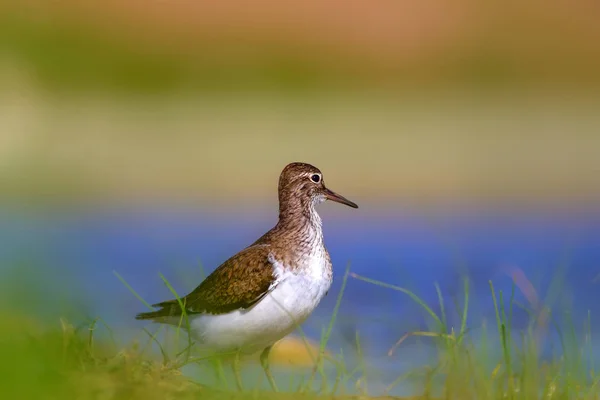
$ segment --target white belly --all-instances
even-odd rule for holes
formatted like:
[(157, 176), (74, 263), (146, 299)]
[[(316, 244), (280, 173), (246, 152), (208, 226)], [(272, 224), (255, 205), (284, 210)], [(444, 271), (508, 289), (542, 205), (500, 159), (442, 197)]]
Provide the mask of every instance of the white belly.
[(272, 344), (290, 333), (306, 320), (319, 303), (331, 286), (331, 279), (323, 274), (299, 274), (285, 273), (280, 276), (281, 281), (273, 290), (253, 307), (246, 310), (238, 310), (227, 314), (217, 315), (196, 315), (191, 319), (190, 324), (192, 335), (201, 349), (204, 348), (213, 351), (224, 352), (240, 350), (246, 353), (258, 351)]

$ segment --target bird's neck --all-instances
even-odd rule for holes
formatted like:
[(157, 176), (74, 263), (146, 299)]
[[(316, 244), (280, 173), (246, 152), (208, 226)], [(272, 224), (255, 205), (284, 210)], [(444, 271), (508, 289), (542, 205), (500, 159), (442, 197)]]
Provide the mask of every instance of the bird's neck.
[(299, 199), (295, 202), (280, 203), (279, 221), (276, 227), (280, 232), (289, 235), (298, 236), (301, 241), (314, 243), (317, 242), (322, 242), (322, 222), (320, 217), (316, 211), (314, 201), (309, 201), (303, 202)]

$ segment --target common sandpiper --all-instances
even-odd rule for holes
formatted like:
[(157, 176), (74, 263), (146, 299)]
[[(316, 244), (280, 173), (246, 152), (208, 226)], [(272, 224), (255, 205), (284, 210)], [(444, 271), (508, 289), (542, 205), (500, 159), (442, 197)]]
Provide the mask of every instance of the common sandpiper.
[[(275, 226), (252, 244), (227, 260), (217, 268), (195, 289), (184, 297), (155, 304), (156, 311), (137, 314), (136, 319), (147, 320), (180, 326), (184, 310), (188, 318), (190, 333), (198, 346), (215, 353), (255, 353), (261, 351), (260, 358), (261, 365), (273, 390), (277, 390), (268, 362), (269, 353), (273, 344), (293, 331), (306, 320), (329, 290), (333, 279), (332, 262), (323, 240), (322, 221), (315, 209), (316, 204), (329, 200), (357, 208), (357, 204), (330, 190), (325, 185), (323, 175), (319, 169), (307, 163), (294, 162), (283, 169), (279, 179), (279, 219)], [(241, 388), (239, 357), (233, 363), (237, 386)]]

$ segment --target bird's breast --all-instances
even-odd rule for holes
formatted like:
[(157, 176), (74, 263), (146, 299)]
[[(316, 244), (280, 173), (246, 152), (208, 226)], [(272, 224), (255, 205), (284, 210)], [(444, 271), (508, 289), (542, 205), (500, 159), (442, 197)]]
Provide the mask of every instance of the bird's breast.
[(329, 255), (324, 246), (318, 246), (307, 252), (300, 257), (299, 258), (297, 267), (295, 269), (297, 274), (305, 276), (308, 278), (318, 281), (322, 280), (327, 281), (332, 281), (332, 267)]
[(281, 282), (271, 293), (272, 298), (279, 306), (286, 310), (284, 314), (291, 314), (296, 321), (301, 322), (314, 310), (330, 288), (332, 281), (325, 273), (317, 273), (317, 271), (312, 271), (312, 273), (300, 273), (300, 274), (289, 272), (283, 276)]

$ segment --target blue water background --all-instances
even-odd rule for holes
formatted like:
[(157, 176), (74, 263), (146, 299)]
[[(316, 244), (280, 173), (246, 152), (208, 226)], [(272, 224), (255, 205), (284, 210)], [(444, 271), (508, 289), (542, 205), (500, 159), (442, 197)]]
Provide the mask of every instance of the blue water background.
[[(489, 282), (508, 299), (514, 287), (507, 271), (521, 270), (533, 285), (539, 298), (550, 306), (559, 325), (564, 324), (568, 314), (582, 339), (584, 325), (590, 316), (592, 332), (600, 332), (600, 239), (600, 213), (592, 211), (554, 213), (532, 210), (456, 209), (439, 212), (426, 212), (407, 207), (378, 206), (363, 203), (358, 210), (328, 204), (321, 206), (326, 241), (334, 266), (335, 279), (333, 288), (303, 328), (310, 339), (318, 340), (331, 315), (347, 264), (354, 273), (412, 290), (438, 313), (440, 308), (434, 283), (438, 283), (448, 312), (449, 326), (460, 329), (459, 310), (463, 306), (464, 277), (468, 275), (470, 286), (469, 321), (470, 334), (477, 339), (483, 320), (487, 321), (490, 340), (495, 340), (495, 314)], [(269, 207), (245, 205), (241, 210), (232, 210), (213, 207), (184, 208), (180, 207), (90, 208), (31, 210), (7, 208), (0, 212), (0, 264), (7, 277), (16, 269), (33, 267), (37, 278), (29, 273), (27, 282), (50, 299), (57, 299), (58, 304), (83, 306), (90, 317), (101, 316), (111, 327), (124, 343), (148, 324), (133, 320), (133, 315), (146, 309), (114, 275), (115, 270), (149, 303), (173, 298), (158, 276), (163, 274), (181, 295), (193, 289), (202, 279), (201, 264), (208, 273), (231, 255), (248, 245), (275, 223), (276, 215)], [(355, 346), (357, 331), (367, 366), (372, 369), (370, 390), (375, 393), (405, 370), (435, 359), (435, 348), (428, 338), (408, 338), (392, 357), (387, 356), (388, 349), (406, 332), (432, 329), (432, 322), (418, 305), (405, 294), (366, 283), (350, 276), (329, 346), (334, 354), (342, 349), (351, 370), (358, 361)], [(513, 313), (513, 333), (522, 332), (530, 321), (527, 312), (515, 306)], [(557, 334), (550, 333), (542, 356), (550, 358), (557, 350)], [(600, 356), (600, 342), (597, 335), (591, 344), (593, 358)], [(528, 305), (528, 300), (517, 287), (514, 296), (518, 303)], [(56, 303), (48, 300), (46, 314), (59, 314)], [(411, 390), (402, 385), (397, 393)], [(34, 305), (41, 311), (44, 303)]]

